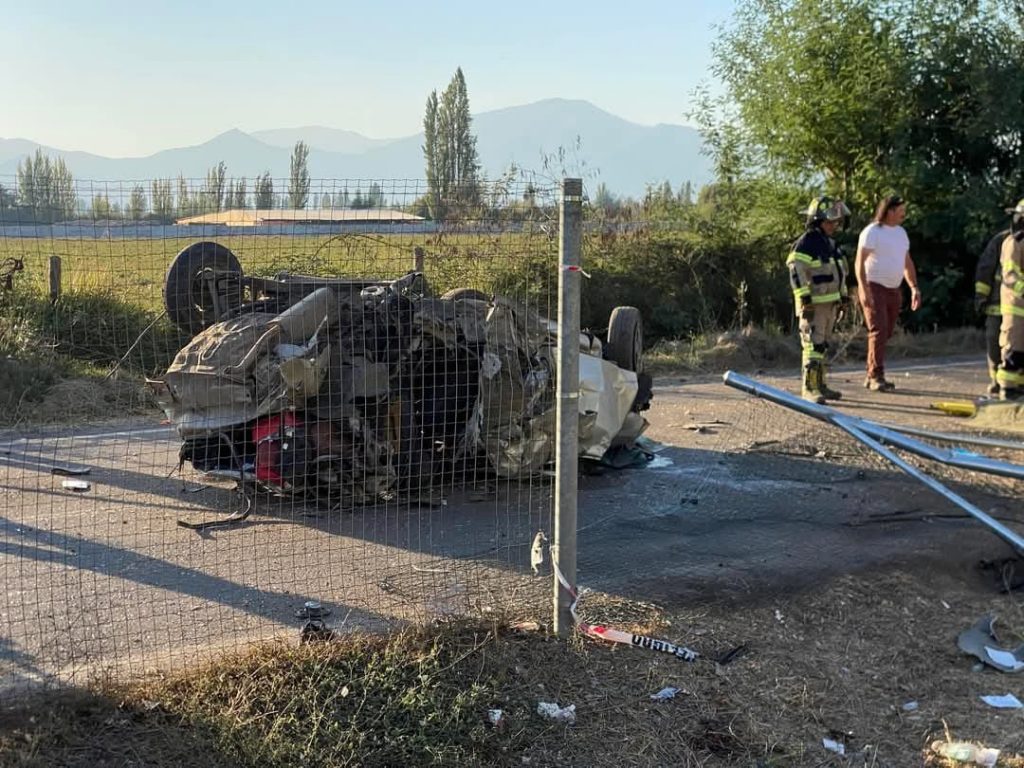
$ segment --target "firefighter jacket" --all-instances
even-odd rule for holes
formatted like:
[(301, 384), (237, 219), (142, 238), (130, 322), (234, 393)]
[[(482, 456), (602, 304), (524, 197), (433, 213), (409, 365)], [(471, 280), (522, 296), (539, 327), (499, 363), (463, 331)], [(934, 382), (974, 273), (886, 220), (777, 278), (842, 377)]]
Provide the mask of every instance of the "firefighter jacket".
[(796, 314), (800, 315), (801, 307), (807, 304), (825, 304), (839, 302), (848, 295), (847, 283), (848, 266), (845, 256), (835, 243), (816, 226), (812, 226), (797, 240), (787, 258), (791, 286), (794, 294)]
[[(1001, 261), (1002, 279), (1000, 293), (1001, 312), (1003, 319), (1002, 326), (1003, 336), (1009, 335), (1008, 343), (1015, 352), (1024, 352), (1024, 232), (1016, 232), (1005, 238), (1001, 247)], [(1006, 342), (1004, 339), (1004, 359)]]
[(978, 261), (975, 276), (975, 297), (978, 304), (983, 307), (986, 315), (1001, 315), (1000, 285), (1001, 281), (1001, 248), (1005, 239), (1010, 235), (1010, 230), (1006, 229), (993, 236), (984, 249)]

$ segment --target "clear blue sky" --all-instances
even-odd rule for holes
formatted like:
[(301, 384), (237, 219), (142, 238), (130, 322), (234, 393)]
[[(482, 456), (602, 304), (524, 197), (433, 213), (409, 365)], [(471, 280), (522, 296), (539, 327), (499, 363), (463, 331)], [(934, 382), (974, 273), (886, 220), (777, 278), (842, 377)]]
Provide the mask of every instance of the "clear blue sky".
[(222, 3), (210, 1), (74, 2), (0, 0), (3, 40), (0, 46), (0, 138), (26, 138), (63, 149), (79, 149), (112, 156), (145, 155), (164, 148), (200, 143), (232, 127), (244, 130), (320, 125), (352, 130), (377, 138), (411, 135), (420, 129), (424, 102), (431, 89), (443, 89), (458, 65), (465, 73), (473, 113), (555, 97), (583, 99), (638, 124), (685, 123), (694, 87), (707, 80), (713, 25), (727, 20), (733, 3), (660, 0), (651, 3), (523, 1), (497, 5), (484, 2), (335, 1)]

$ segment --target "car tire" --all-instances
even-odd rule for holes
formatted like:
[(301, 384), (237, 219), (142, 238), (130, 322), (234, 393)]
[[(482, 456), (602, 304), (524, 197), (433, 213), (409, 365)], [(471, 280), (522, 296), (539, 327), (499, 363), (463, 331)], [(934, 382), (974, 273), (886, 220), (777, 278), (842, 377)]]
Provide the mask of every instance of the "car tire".
[(491, 296), (477, 289), (471, 288), (455, 288), (444, 293), (440, 298), (443, 300), (453, 301), (466, 300), (473, 300), (491, 302)]
[(642, 372), (643, 334), (642, 316), (637, 308), (628, 306), (620, 306), (613, 310), (609, 319), (608, 342), (605, 348), (606, 358), (625, 370), (638, 373)]
[(240, 263), (233, 253), (223, 245), (212, 241), (201, 241), (189, 245), (176, 255), (166, 272), (163, 289), (164, 306), (171, 321), (184, 332), (193, 336), (217, 321), (214, 305), (206, 284), (206, 277), (209, 273), (233, 278), (230, 289), (222, 291), (219, 297), (223, 314), (236, 310), (241, 306), (242, 294), (241, 280), (243, 273)]

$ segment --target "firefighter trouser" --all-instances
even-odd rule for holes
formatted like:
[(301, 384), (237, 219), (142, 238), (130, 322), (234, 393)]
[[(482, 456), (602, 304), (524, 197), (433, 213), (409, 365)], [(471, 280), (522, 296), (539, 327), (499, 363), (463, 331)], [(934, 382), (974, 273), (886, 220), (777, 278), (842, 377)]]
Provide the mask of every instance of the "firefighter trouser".
[(802, 354), (802, 363), (805, 368), (812, 361), (822, 361), (833, 340), (834, 328), (837, 320), (839, 305), (836, 301), (812, 305), (813, 313), (809, 318), (801, 314), (799, 324), (799, 330)]
[(1003, 314), (1000, 337), (1001, 355), (1001, 363), (997, 372), (997, 382), (1003, 390), (1024, 390), (1024, 316)]
[(997, 380), (997, 371), (1002, 359), (1002, 352), (1000, 342), (1000, 335), (1002, 319), (1000, 315), (990, 315), (986, 315), (985, 330), (986, 352), (990, 379), (994, 382)]

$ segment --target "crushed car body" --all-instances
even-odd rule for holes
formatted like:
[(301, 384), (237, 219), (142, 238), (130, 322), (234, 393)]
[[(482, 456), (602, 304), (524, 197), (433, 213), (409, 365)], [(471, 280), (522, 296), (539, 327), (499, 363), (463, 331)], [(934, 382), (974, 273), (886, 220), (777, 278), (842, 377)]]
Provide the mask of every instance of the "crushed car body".
[[(518, 479), (538, 474), (554, 460), (557, 325), (521, 303), (464, 289), (433, 298), (421, 273), (413, 272), (393, 281), (363, 281), (283, 275), (249, 284), (233, 257), (225, 259), (223, 246), (204, 241), (185, 248), (172, 265), (164, 288), (170, 317), (194, 335), (160, 379), (149, 382), (159, 403), (183, 441), (180, 458), (202, 473), (233, 478), (278, 494), (301, 495), (334, 505), (359, 505), (482, 473)], [(642, 334), (636, 309), (619, 307), (618, 337), (605, 344), (588, 333), (580, 336), (580, 453), (599, 461), (609, 449), (632, 445), (648, 425), (642, 414), (651, 400), (650, 378), (639, 369)], [(183, 261), (192, 273), (190, 281), (175, 271)], [(614, 350), (632, 370), (606, 358)]]

